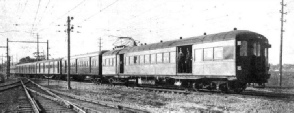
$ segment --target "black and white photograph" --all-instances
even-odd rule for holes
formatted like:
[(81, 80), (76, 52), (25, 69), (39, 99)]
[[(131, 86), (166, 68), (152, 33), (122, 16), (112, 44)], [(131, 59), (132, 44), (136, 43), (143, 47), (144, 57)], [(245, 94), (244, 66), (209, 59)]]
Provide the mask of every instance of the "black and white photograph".
[(0, 0), (0, 113), (294, 113), (294, 0)]

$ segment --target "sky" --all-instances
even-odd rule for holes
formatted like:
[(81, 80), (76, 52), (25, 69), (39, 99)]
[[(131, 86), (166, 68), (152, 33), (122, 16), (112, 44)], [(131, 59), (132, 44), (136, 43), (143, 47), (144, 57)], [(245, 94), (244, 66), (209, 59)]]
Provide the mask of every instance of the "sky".
[[(203, 35), (204, 32), (211, 34), (233, 30), (235, 27), (239, 30), (248, 30), (262, 34), (269, 39), (269, 42), (272, 46), (269, 51), (269, 62), (275, 64), (279, 64), (279, 56), (281, 28), (281, 13), (278, 11), (281, 10), (281, 0), (0, 0), (0, 46), (6, 46), (6, 41), (7, 37), (11, 41), (37, 41), (37, 33), (41, 42), (49, 41), (49, 50), (50, 58), (66, 57), (67, 53), (67, 35), (64, 31), (66, 28), (68, 16), (73, 17), (71, 23), (74, 28), (71, 34), (71, 55), (82, 54), (99, 50), (99, 38), (102, 38), (102, 50), (111, 50), (117, 37), (131, 37), (137, 41), (148, 44), (160, 42), (160, 40), (165, 41), (188, 37)], [(294, 64), (294, 59), (292, 58), (294, 54), (294, 31), (294, 0), (285, 0), (284, 3), (288, 5), (283, 10), (288, 13), (283, 17), (286, 21), (284, 25), (283, 56), (283, 63), (288, 64)], [(33, 56), (33, 53), (37, 51), (37, 43), (16, 43), (11, 42), (9, 45), (10, 54), (14, 62), (25, 56)], [(46, 53), (46, 43), (39, 43), (39, 51)], [(6, 55), (6, 50), (0, 48), (0, 55)]]

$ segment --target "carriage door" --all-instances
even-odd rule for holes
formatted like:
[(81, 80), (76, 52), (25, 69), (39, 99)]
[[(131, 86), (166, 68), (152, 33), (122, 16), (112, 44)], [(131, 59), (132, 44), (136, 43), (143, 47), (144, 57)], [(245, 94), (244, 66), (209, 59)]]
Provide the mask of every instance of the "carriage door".
[(177, 73), (192, 73), (192, 45), (187, 45), (183, 46), (178, 46), (177, 49)]
[(123, 54), (119, 54), (119, 59), (116, 61), (118, 61), (118, 65), (119, 73), (124, 73), (124, 55)]
[(255, 81), (257, 77), (256, 73), (257, 74), (260, 70), (263, 70), (261, 65), (264, 60), (264, 58), (260, 57), (264, 55), (261, 50), (261, 46), (259, 40), (250, 39), (248, 40), (243, 40), (237, 41), (237, 75), (239, 75), (239, 79), (242, 79), (246, 81)]

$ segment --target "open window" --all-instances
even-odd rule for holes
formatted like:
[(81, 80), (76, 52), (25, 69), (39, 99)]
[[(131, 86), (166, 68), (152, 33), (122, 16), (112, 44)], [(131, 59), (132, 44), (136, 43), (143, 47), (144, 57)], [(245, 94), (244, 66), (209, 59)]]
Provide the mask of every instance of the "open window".
[(178, 67), (177, 72), (180, 73), (192, 73), (192, 45), (187, 45), (185, 46), (178, 46), (177, 49), (177, 69)]

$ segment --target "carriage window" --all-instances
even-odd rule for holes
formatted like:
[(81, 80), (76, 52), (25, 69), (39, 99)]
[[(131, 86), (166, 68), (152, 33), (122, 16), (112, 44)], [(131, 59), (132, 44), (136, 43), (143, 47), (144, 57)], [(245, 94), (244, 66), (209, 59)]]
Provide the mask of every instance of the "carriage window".
[(110, 66), (113, 66), (113, 58), (110, 58)]
[(43, 72), (45, 72), (45, 63), (43, 63)]
[(38, 66), (39, 70), (39, 74), (41, 71), (41, 64), (39, 62)]
[(257, 48), (256, 50), (257, 46), (256, 48), (256, 43), (253, 43), (253, 45), (252, 49), (253, 55), (255, 55), (256, 57), (257, 53)]
[(260, 47), (260, 43), (258, 41), (257, 45), (256, 49), (257, 49), (256, 55), (259, 56), (260, 56), (260, 51), (261, 51)]
[(150, 62), (150, 54), (146, 55), (145, 56), (145, 63), (149, 64)]
[(156, 58), (157, 62), (158, 63), (162, 63), (162, 58), (163, 54), (162, 53), (158, 53), (157, 56), (157, 60)]
[(151, 63), (156, 63), (156, 54), (151, 54)]
[(112, 58), (112, 66), (114, 66), (115, 62), (115, 58)]
[(129, 57), (125, 57), (125, 64), (128, 65), (129, 65)]
[(195, 49), (194, 52), (195, 56), (194, 54), (194, 61), (198, 62), (196, 61), (202, 61), (203, 59), (203, 49)]
[(58, 61), (57, 63), (57, 73), (59, 73), (59, 65), (60, 65)]
[(140, 64), (144, 64), (144, 56), (142, 54), (140, 57)]
[(214, 59), (217, 60), (223, 59), (223, 47), (218, 47), (214, 48)]
[(170, 52), (170, 63), (175, 63), (176, 61), (176, 53), (174, 52)]
[(112, 58), (112, 66), (114, 66), (115, 62), (115, 58)]
[(137, 64), (138, 62), (138, 56), (134, 56), (134, 64)]
[(130, 56), (130, 60), (129, 58), (130, 62), (130, 65), (134, 64), (134, 56)]
[(93, 66), (96, 66), (96, 60), (94, 58), (93, 62)]
[(227, 46), (223, 48), (223, 59), (234, 59), (234, 46)]
[(207, 61), (213, 60), (213, 48), (205, 48), (204, 51), (204, 60)]
[(169, 63), (170, 61), (170, 56), (169, 58), (170, 54), (171, 53), (166, 52), (168, 53), (164, 53), (163, 57), (164, 57), (163, 61), (164, 59), (164, 63)]
[(247, 56), (247, 41), (241, 41), (240, 52), (240, 56)]

